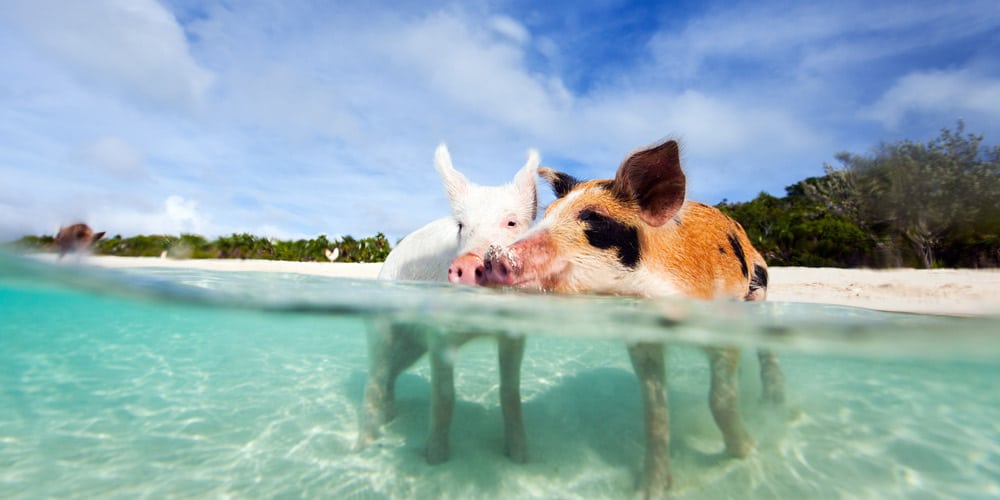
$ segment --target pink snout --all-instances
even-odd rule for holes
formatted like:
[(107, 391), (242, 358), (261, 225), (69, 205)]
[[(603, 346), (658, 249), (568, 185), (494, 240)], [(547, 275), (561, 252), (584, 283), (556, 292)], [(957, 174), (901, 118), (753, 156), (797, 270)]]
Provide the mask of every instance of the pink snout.
[(448, 269), (448, 281), (452, 283), (458, 283), (470, 285), (476, 285), (483, 275), (484, 269), (483, 259), (478, 255), (473, 253), (469, 253), (458, 257), (452, 262)]
[(513, 263), (508, 252), (503, 252), (500, 247), (492, 246), (487, 250), (483, 264), (483, 272), (476, 282), (482, 286), (508, 286), (512, 285), (514, 280)]

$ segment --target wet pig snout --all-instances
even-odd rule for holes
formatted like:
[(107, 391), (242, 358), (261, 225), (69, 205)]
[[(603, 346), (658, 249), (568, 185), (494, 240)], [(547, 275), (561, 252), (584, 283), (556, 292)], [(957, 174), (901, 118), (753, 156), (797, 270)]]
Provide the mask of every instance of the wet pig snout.
[(448, 269), (448, 281), (452, 283), (458, 283), (470, 285), (475, 285), (482, 277), (484, 270), (484, 261), (480, 256), (473, 253), (469, 253), (458, 257), (452, 262)]
[(477, 283), (484, 286), (497, 285), (503, 286), (512, 284), (513, 280), (513, 267), (509, 252), (505, 252), (502, 248), (494, 245), (489, 248), (485, 255), (483, 263), (484, 271), (481, 278), (477, 279)]

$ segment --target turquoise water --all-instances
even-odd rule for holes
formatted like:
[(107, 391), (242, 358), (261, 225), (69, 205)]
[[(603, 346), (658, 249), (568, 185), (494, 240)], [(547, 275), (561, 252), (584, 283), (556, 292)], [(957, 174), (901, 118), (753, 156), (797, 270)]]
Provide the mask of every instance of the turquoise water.
[[(0, 498), (219, 497), (425, 498), (620, 498), (632, 496), (642, 462), (641, 402), (624, 345), (626, 339), (671, 339), (667, 359), (676, 498), (996, 498), (1000, 490), (1000, 320), (919, 316), (800, 304), (712, 304), (587, 297), (553, 297), (424, 284), (395, 284), (282, 274), (153, 269), (118, 271), (56, 267), (0, 256)], [(375, 447), (354, 451), (367, 364), (365, 341), (366, 318), (377, 316), (430, 322), (446, 328), (486, 330), (528, 336), (521, 381), (531, 461), (515, 466), (503, 456), (495, 345), (483, 339), (464, 346), (456, 356), (457, 397), (449, 463), (429, 467), (421, 457), (428, 421), (429, 369), (425, 359), (399, 379), (397, 415)], [(758, 403), (757, 362), (748, 348), (741, 372), (743, 413), (758, 448), (747, 460), (727, 459), (707, 406), (708, 368), (699, 344), (720, 343), (777, 349), (787, 380), (788, 402), (777, 409)]]

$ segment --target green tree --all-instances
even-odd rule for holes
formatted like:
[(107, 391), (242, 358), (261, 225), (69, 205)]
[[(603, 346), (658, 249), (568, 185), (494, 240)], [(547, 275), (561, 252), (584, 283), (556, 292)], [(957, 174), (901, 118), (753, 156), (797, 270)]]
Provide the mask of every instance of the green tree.
[(38, 236), (26, 235), (17, 240), (6, 243), (5, 246), (14, 251), (21, 252), (40, 252), (52, 250), (55, 238), (52, 236)]
[(347, 262), (379, 262), (384, 261), (391, 249), (388, 241), (380, 231), (376, 236), (357, 240), (350, 236), (344, 236), (337, 245), (341, 252), (340, 261)]
[(816, 180), (811, 179), (786, 187), (786, 197), (778, 198), (762, 192), (753, 201), (742, 203), (722, 203), (717, 207), (738, 221), (744, 228), (754, 246), (771, 265), (815, 266), (856, 266), (870, 263), (874, 240), (855, 223), (846, 216), (833, 213), (822, 205), (809, 199), (804, 193), (807, 184)]
[(176, 237), (167, 235), (140, 235), (124, 238), (120, 235), (116, 235), (110, 238), (104, 238), (94, 244), (94, 253), (98, 254), (137, 257), (158, 257), (168, 250), (177, 239)]
[(817, 186), (809, 192), (813, 199), (855, 220), (869, 231), (878, 235), (880, 244), (893, 253), (897, 264), (906, 261), (904, 245), (909, 246), (918, 263), (925, 268), (935, 267), (938, 254), (958, 238), (983, 237), (989, 240), (991, 234), (996, 234), (996, 208), (1000, 203), (1000, 152), (981, 147), (982, 135), (964, 134), (964, 125), (960, 120), (955, 131), (943, 129), (940, 136), (924, 144), (910, 141), (882, 144), (866, 157), (843, 152), (836, 156), (842, 165), (842, 169), (827, 168), (828, 182)]

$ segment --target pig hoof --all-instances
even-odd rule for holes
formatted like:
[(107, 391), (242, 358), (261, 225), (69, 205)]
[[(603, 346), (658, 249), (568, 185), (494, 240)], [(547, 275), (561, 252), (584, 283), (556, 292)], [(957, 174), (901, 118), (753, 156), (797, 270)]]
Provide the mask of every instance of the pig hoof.
[(369, 421), (364, 424), (362, 429), (357, 438), (354, 449), (356, 451), (362, 451), (380, 438), (380, 426)]
[(755, 443), (753, 439), (747, 437), (735, 443), (727, 443), (726, 451), (729, 456), (736, 458), (745, 458), (751, 454), (755, 447)]
[(657, 499), (665, 497), (667, 491), (671, 488), (672, 482), (672, 475), (668, 473), (664, 476), (654, 477), (650, 477), (643, 480), (640, 490), (640, 497), (644, 499)]
[(775, 405), (779, 405), (785, 403), (785, 395), (783, 389), (779, 388), (770, 388), (765, 390), (762, 394), (761, 399), (764, 403)]
[(528, 461), (527, 452), (524, 447), (511, 447), (506, 450), (506, 454), (511, 461), (512, 462), (518, 464), (523, 464)]
[(776, 405), (784, 403), (785, 399), (785, 386), (783, 376), (776, 370), (771, 371), (773, 372), (762, 377), (762, 389), (761, 400), (766, 403)]
[(447, 462), (449, 453), (447, 447), (448, 446), (434, 445), (433, 444), (428, 446), (426, 458), (429, 465), (436, 465)]

